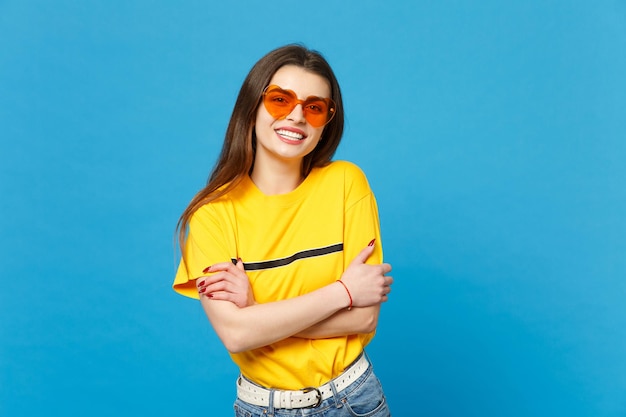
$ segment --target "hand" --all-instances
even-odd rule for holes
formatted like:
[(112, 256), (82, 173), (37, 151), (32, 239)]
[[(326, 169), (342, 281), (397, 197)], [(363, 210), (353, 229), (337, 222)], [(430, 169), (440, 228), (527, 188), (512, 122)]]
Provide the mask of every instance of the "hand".
[(226, 262), (213, 265), (204, 271), (212, 274), (197, 279), (197, 286), (200, 296), (206, 296), (213, 300), (220, 300), (229, 301), (241, 308), (256, 304), (251, 286), (248, 277), (245, 272), (243, 263), (240, 258), (234, 266), (232, 262)]
[(365, 248), (356, 256), (342, 275), (341, 280), (346, 286), (352, 298), (352, 305), (355, 307), (366, 307), (382, 303), (388, 300), (388, 295), (391, 291), (391, 286), (394, 278), (384, 275), (391, 271), (391, 264), (385, 264), (371, 265), (365, 263), (374, 250), (373, 245)]

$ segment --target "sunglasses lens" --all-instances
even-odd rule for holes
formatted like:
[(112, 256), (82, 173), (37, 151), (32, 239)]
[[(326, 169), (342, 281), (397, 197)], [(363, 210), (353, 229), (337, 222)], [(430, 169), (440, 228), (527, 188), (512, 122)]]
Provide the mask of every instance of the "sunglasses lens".
[(271, 116), (278, 119), (283, 118), (290, 114), (297, 104), (297, 98), (289, 92), (276, 87), (270, 87), (265, 92), (263, 101), (266, 109)]
[(330, 108), (329, 104), (326, 100), (318, 98), (314, 98), (312, 99), (307, 99), (303, 105), (306, 119), (312, 126), (317, 127), (323, 126), (325, 124), (330, 120)]
[(335, 105), (331, 98), (310, 97), (303, 101), (298, 99), (294, 92), (288, 90), (284, 90), (277, 86), (269, 86), (265, 91), (263, 97), (263, 102), (266, 109), (271, 116), (277, 119), (282, 119), (289, 115), (298, 104), (302, 104), (304, 116), (308, 123), (315, 127), (321, 127), (328, 123), (334, 115), (335, 111)]

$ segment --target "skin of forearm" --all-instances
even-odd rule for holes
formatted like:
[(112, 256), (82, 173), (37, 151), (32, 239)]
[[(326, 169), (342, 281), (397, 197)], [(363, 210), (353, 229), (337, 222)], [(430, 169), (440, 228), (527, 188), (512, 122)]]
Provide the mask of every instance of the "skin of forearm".
[(268, 345), (296, 334), (330, 317), (340, 310), (348, 306), (344, 288), (339, 283), (333, 283), (310, 293), (294, 298), (268, 303), (251, 305), (242, 309), (227, 301), (210, 300), (206, 297), (201, 298), (202, 305), (213, 327), (228, 351), (232, 353), (237, 353)]
[(345, 309), (341, 310), (333, 315), (294, 335), (294, 337), (313, 339), (329, 338), (354, 334), (364, 334), (374, 332), (377, 326), (380, 305), (367, 307), (355, 308), (349, 311)]

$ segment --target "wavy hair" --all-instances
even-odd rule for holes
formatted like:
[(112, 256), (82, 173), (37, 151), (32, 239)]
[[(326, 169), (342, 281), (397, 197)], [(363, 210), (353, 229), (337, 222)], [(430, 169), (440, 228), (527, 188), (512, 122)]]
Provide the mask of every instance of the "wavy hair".
[(277, 48), (264, 56), (253, 66), (243, 83), (234, 106), (219, 158), (210, 175), (206, 186), (197, 193), (179, 218), (176, 229), (181, 250), (183, 250), (187, 227), (192, 216), (202, 206), (226, 194), (252, 171), (256, 149), (256, 139), (254, 133), (254, 125), (258, 108), (261, 103), (263, 91), (277, 71), (285, 65), (294, 65), (324, 78), (330, 83), (331, 97), (336, 104), (335, 116), (324, 128), (319, 142), (315, 149), (303, 158), (301, 173), (303, 178), (307, 176), (313, 168), (327, 165), (331, 160), (341, 140), (344, 124), (344, 113), (340, 87), (332, 69), (324, 57), (318, 52), (296, 44), (292, 44)]

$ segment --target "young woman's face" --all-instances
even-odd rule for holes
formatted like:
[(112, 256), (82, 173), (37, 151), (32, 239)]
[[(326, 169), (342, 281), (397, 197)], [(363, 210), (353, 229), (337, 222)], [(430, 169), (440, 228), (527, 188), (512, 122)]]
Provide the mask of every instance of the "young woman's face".
[[(298, 104), (285, 118), (277, 119), (269, 114), (262, 102), (257, 111), (255, 125), (256, 141), (256, 151), (255, 164), (280, 162), (301, 163), (303, 158), (315, 148), (321, 137), (324, 127), (314, 127), (305, 119), (302, 104)], [(269, 84), (278, 86), (283, 90), (290, 90), (294, 92), (299, 100), (303, 100), (311, 96), (326, 98), (330, 97), (330, 85), (326, 79), (297, 66), (287, 65), (280, 68), (274, 75)]]

